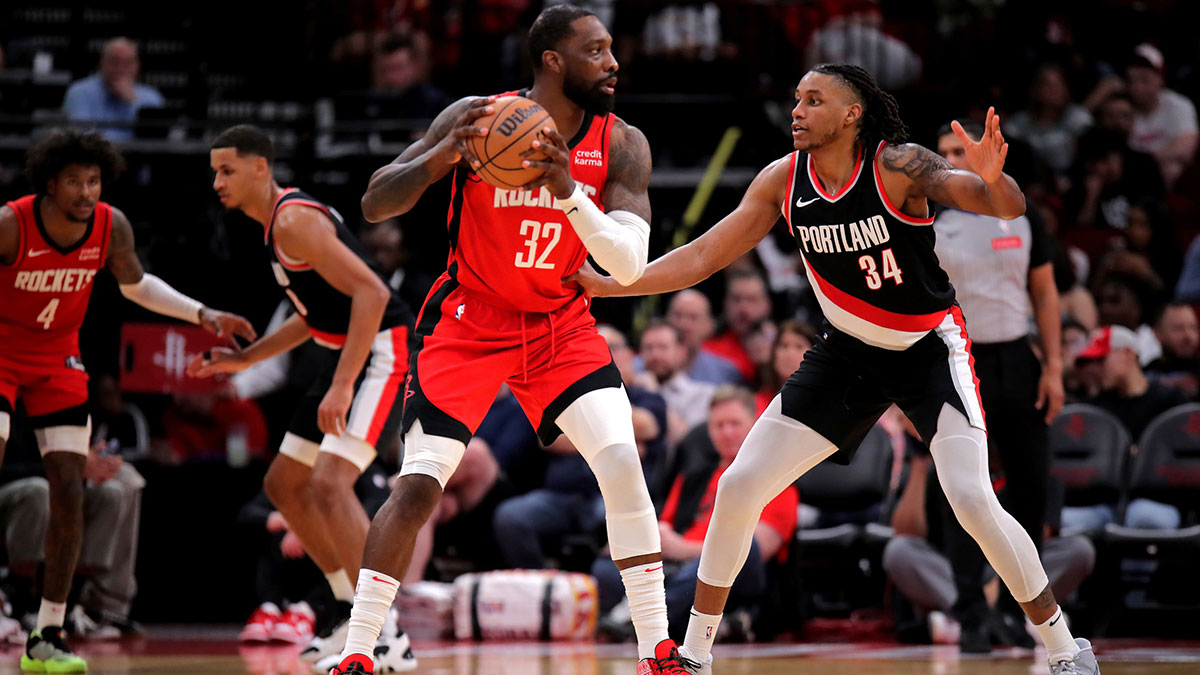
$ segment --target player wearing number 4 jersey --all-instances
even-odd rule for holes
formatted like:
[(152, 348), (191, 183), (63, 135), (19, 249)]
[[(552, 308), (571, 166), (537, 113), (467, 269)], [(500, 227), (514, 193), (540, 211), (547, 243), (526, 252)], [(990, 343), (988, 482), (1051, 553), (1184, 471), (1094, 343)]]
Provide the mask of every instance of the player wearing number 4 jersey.
[(218, 335), (255, 339), (253, 328), (241, 317), (212, 310), (178, 292), (153, 275), (145, 273), (136, 255), (131, 224), (120, 210), (100, 201), (101, 189), (119, 175), (124, 163), (117, 149), (98, 134), (66, 129), (53, 131), (28, 150), (27, 171), (35, 192), (0, 208), (0, 460), (10, 431), (10, 417), (18, 398), (23, 401), (42, 454), (50, 492), (50, 520), (46, 535), (43, 597), (36, 624), (21, 660), (23, 669), (38, 672), (80, 672), (87, 669), (83, 660), (70, 652), (63, 640), (62, 630), (66, 601), (82, 542), (85, 464), (90, 446), (90, 418), (87, 405), (88, 376), (80, 357), (78, 336), (97, 272), (107, 266), (126, 297), (157, 313), (199, 324)]
[(737, 209), (701, 237), (649, 265), (640, 281), (625, 288), (586, 269), (573, 277), (596, 295), (631, 295), (675, 291), (704, 279), (755, 246), (783, 215), (798, 244), (810, 282), (826, 316), (825, 334), (761, 416), (719, 484), (710, 527), (699, 564), (697, 594), (681, 654), (692, 672), (710, 672), (712, 638), (731, 586), (746, 557), (762, 507), (790, 483), (827, 457), (847, 463), (869, 429), (891, 403), (899, 404), (929, 444), (946, 495), (957, 516), (1038, 629), (1047, 648), (1051, 673), (1099, 673), (1090, 643), (1072, 637), (1053, 596), (1032, 540), (1015, 520), (1001, 508), (988, 481), (985, 427), (966, 329), (951, 286), (936, 257), (927, 200), (1004, 219), (1024, 213), (1024, 196), (1002, 169), (1007, 150), (995, 115), (989, 110), (984, 136), (976, 143), (955, 123), (954, 130), (965, 146), (970, 171), (953, 169), (943, 158), (920, 146), (905, 143), (906, 132), (894, 102), (862, 68), (846, 65), (821, 65), (808, 72), (798, 84), (792, 118), (794, 152), (769, 165), (755, 178)]
[(544, 443), (564, 433), (594, 469), (606, 507), (611, 555), (622, 571), (639, 645), (638, 673), (684, 673), (673, 644), (668, 638), (660, 543), (655, 512), (645, 484), (633, 432), (632, 410), (605, 341), (598, 333), (580, 288), (562, 283), (590, 254), (624, 284), (638, 279), (646, 262), (650, 212), (647, 189), (652, 160), (644, 136), (611, 113), (618, 66), (611, 52), (611, 36), (593, 13), (563, 4), (543, 11), (530, 29), (529, 44), (535, 70), (534, 87), (522, 93), (549, 112), (559, 133), (547, 132), (546, 161), (532, 163), (546, 174), (519, 190), (500, 190), (482, 181), (473, 169), (482, 166), (465, 141), (487, 132), (474, 122), (490, 111), (494, 97), (462, 99), (441, 113), (425, 137), (373, 176), (363, 200), (364, 215), (374, 222), (406, 212), (433, 181), (454, 172), (449, 220), (450, 252), (447, 269), (430, 293), (419, 315), (404, 414), (405, 456), (397, 486), (372, 523), (360, 573), (346, 649), (335, 674), (372, 673), (370, 647), (409, 564), (416, 534), (431, 512), (502, 383), (508, 384)]

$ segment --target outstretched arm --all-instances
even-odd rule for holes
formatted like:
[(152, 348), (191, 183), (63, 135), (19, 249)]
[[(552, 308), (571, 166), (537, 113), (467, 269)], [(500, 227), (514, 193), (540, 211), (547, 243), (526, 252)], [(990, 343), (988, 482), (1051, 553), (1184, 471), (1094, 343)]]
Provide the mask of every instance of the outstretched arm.
[[(903, 200), (892, 200), (898, 204), (918, 203), (928, 199), (962, 210), (1009, 219), (1017, 218), (1025, 212), (1025, 197), (1013, 179), (1002, 172), (1008, 146), (1000, 133), (999, 119), (990, 108), (984, 134), (979, 141), (972, 140), (957, 122), (952, 122), (952, 129), (964, 144), (971, 171), (956, 170), (945, 159), (924, 147), (913, 143), (886, 146), (880, 158), (882, 168), (891, 176), (885, 176), (885, 187), (889, 188), (889, 197), (902, 189)], [(911, 209), (902, 207), (907, 213), (924, 209), (920, 204)]]
[(15, 212), (8, 205), (0, 205), (0, 265), (12, 265), (20, 256), (20, 226)]
[(201, 303), (179, 292), (156, 276), (145, 272), (136, 253), (133, 231), (130, 222), (122, 211), (112, 207), (112, 228), (107, 262), (107, 266), (118, 282), (121, 293), (128, 299), (153, 312), (200, 325), (217, 336), (226, 338), (236, 346), (235, 335), (252, 342), (257, 336), (251, 324), (241, 316), (208, 308)]
[(486, 128), (474, 126), (474, 121), (494, 111), (490, 104), (495, 97), (467, 97), (459, 100), (442, 111), (422, 138), (411, 145), (393, 162), (375, 171), (361, 200), (363, 215), (369, 222), (376, 222), (407, 213), (428, 187), (446, 175), (457, 164), (464, 161), (472, 167), (478, 167), (480, 163), (471, 153), (466, 144), (468, 137), (486, 135)]
[(647, 266), (641, 278), (633, 284), (622, 286), (612, 279), (600, 276), (586, 266), (566, 280), (579, 283), (592, 295), (599, 297), (645, 295), (669, 292), (689, 287), (722, 269), (753, 248), (768, 234), (781, 215), (781, 208), (789, 177), (789, 157), (784, 157), (767, 166), (756, 176), (737, 208), (695, 241), (673, 250)]

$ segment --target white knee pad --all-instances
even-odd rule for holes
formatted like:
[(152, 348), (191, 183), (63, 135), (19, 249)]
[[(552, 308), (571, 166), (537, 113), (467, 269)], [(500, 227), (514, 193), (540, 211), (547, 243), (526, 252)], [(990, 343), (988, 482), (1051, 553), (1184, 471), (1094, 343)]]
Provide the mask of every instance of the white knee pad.
[(637, 449), (633, 444), (618, 444), (603, 449), (592, 456), (588, 462), (597, 478), (606, 508), (606, 522), (612, 559), (618, 561), (638, 556), (661, 552), (661, 543), (657, 515), (647, 489)]
[(1016, 520), (1002, 508), (992, 488), (988, 466), (988, 456), (984, 431), (970, 425), (963, 414), (947, 404), (938, 418), (938, 429), (930, 445), (940, 484), (960, 524), (974, 538), (993, 567), (1018, 602), (1030, 602), (1047, 587), (1048, 579), (1032, 540)]
[(399, 476), (416, 474), (425, 475), (435, 478), (443, 489), (461, 461), (466, 449), (465, 443), (448, 437), (429, 435), (424, 432), (420, 421), (416, 420), (405, 437), (403, 462)]
[(279, 449), (279, 453), (292, 459), (310, 468), (314, 465), (321, 446), (317, 443), (290, 432), (286, 432)]
[(34, 430), (40, 451), (40, 455), (44, 456), (52, 452), (68, 452), (85, 456), (89, 455), (91, 432), (91, 422), (90, 415), (86, 426), (75, 425), (53, 426)]
[(756, 422), (734, 460), (720, 479), (712, 517), (699, 564), (698, 579), (711, 586), (726, 588), (732, 586), (749, 553), (755, 529), (764, 507), (795, 480), (836, 451), (836, 446), (805, 424), (782, 414), (780, 397), (776, 396)]
[(620, 444), (636, 445), (632, 422), (632, 407), (624, 388), (607, 387), (590, 391), (582, 395), (565, 408), (555, 421), (557, 425), (585, 458), (590, 461), (590, 455), (608, 447)]
[(0, 441), (5, 441), (9, 438), (11, 427), (10, 414), (7, 412), (0, 412)]

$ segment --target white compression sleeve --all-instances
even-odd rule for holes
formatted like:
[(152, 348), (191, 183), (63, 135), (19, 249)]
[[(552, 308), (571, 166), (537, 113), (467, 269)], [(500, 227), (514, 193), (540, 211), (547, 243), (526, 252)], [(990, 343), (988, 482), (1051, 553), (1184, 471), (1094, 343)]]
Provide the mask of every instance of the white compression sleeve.
[(205, 305), (179, 292), (156, 276), (145, 272), (141, 280), (133, 284), (122, 284), (118, 287), (126, 298), (156, 313), (194, 323), (199, 323), (199, 312)]
[(643, 219), (632, 212), (619, 210), (606, 214), (587, 196), (578, 184), (571, 196), (558, 202), (586, 249), (605, 270), (619, 283), (627, 286), (637, 281), (642, 275), (647, 264), (648, 252), (649, 224)]

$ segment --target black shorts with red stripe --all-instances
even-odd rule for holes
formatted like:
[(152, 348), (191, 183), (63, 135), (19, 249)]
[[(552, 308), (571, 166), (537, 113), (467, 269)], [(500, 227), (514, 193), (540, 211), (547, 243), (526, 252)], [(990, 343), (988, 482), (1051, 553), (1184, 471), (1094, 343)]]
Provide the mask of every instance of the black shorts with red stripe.
[(838, 447), (833, 461), (847, 465), (869, 430), (892, 403), (898, 405), (926, 441), (932, 439), (943, 407), (948, 404), (963, 414), (971, 425), (986, 431), (984, 417), (967, 334), (960, 309), (955, 304), (942, 323), (906, 350), (891, 350), (869, 345), (835, 328), (827, 322), (814, 347), (806, 353), (799, 369), (789, 377), (780, 392), (782, 413), (808, 426)]

